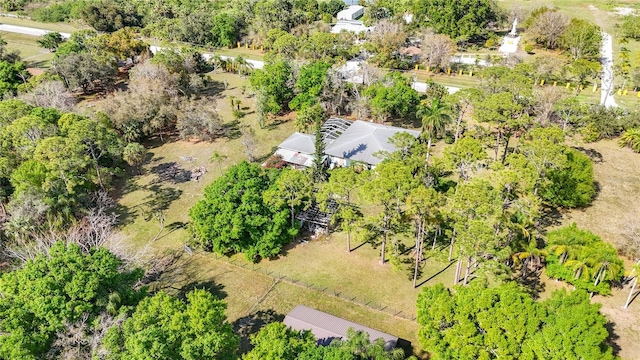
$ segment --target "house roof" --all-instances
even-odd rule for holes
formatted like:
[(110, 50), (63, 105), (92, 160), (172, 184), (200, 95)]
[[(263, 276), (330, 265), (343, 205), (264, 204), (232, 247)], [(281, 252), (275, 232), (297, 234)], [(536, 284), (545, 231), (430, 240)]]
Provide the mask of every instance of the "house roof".
[(296, 152), (307, 154), (315, 154), (315, 135), (305, 134), (296, 132), (291, 135), (278, 146), (280, 149), (284, 149)]
[(367, 32), (372, 31), (375, 27), (368, 27), (364, 25), (362, 21), (355, 20), (351, 21), (343, 20), (338, 20), (332, 28), (330, 32), (336, 34), (337, 34), (344, 30), (345, 31), (355, 33)]
[(414, 56), (415, 55), (420, 55), (421, 53), (421, 49), (415, 46), (408, 46), (410, 47), (403, 48), (400, 52), (401, 54), (406, 55)]
[(352, 5), (347, 8), (338, 12), (336, 16), (338, 20), (352, 20), (354, 19), (354, 15), (356, 15), (364, 10), (364, 7), (359, 5)]
[(380, 163), (383, 160), (373, 155), (377, 152), (382, 151), (390, 153), (399, 150), (388, 141), (392, 136), (399, 132), (407, 132), (415, 137), (419, 137), (419, 132), (396, 127), (389, 126), (358, 120), (353, 123), (340, 137), (326, 147), (325, 153), (331, 156), (350, 160), (363, 162), (372, 165)]
[(349, 328), (359, 331), (363, 331), (369, 334), (369, 339), (373, 342), (380, 338), (384, 340), (385, 344), (385, 350), (390, 350), (396, 347), (398, 338), (392, 335), (381, 332), (320, 311), (301, 305), (299, 305), (287, 315), (283, 321), (286, 325), (295, 330), (310, 330), (314, 335), (320, 344), (327, 345), (335, 338), (346, 338), (347, 332)]
[(285, 163), (293, 164), (308, 167), (312, 166), (316, 155), (303, 153), (286, 149), (279, 148), (273, 155), (280, 155)]

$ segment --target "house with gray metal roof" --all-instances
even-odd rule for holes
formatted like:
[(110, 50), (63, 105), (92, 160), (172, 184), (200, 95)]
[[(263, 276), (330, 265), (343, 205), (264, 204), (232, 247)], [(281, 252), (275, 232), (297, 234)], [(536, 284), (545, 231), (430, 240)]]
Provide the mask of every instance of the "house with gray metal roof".
[(390, 126), (358, 120), (351, 124), (338, 138), (326, 147), (325, 152), (330, 157), (330, 163), (334, 166), (348, 166), (353, 162), (357, 162), (366, 164), (370, 166), (375, 166), (385, 159), (379, 155), (386, 153), (390, 153), (399, 150), (396, 146), (388, 141), (396, 134), (402, 132), (408, 133), (415, 137), (419, 137), (419, 132), (402, 128)]
[(350, 328), (357, 331), (362, 331), (367, 333), (371, 342), (374, 342), (381, 338), (384, 342), (384, 349), (388, 351), (394, 349), (398, 342), (398, 337), (373, 329), (364, 326), (335, 316), (324, 312), (301, 305), (297, 305), (285, 318), (283, 322), (292, 329), (297, 330), (310, 330), (314, 335), (320, 345), (327, 345), (334, 339), (346, 339), (347, 335), (347, 330)]
[[(359, 120), (351, 121), (339, 118), (329, 118), (320, 129), (325, 145), (325, 153), (328, 157), (331, 167), (339, 166), (345, 167), (355, 162), (363, 164), (369, 167), (373, 167), (384, 160), (384, 155), (399, 150), (396, 146), (389, 142), (390, 138), (400, 132), (406, 132), (415, 137), (419, 137), (419, 132), (402, 128), (373, 123)], [(284, 161), (295, 167), (312, 167), (315, 150), (315, 135), (305, 134), (295, 132), (279, 145), (275, 155), (280, 155)]]

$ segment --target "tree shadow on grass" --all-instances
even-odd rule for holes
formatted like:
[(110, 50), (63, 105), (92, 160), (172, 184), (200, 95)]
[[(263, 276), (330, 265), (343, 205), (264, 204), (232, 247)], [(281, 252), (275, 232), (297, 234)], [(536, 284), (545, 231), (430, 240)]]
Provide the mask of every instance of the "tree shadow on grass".
[(432, 275), (428, 278), (419, 283), (416, 284), (416, 288), (418, 288), (430, 281), (444, 272), (449, 268), (456, 262), (454, 261), (452, 261), (448, 264), (442, 269), (436, 273)]
[(589, 157), (594, 163), (600, 163), (604, 162), (603, 155), (598, 151), (594, 149), (592, 149), (581, 147), (575, 147), (573, 148), (583, 153)]
[(187, 182), (191, 180), (191, 171), (183, 168), (175, 162), (166, 162), (153, 166), (150, 170), (151, 173), (156, 175), (158, 177), (152, 181), (151, 184), (165, 183), (166, 182), (175, 184)]
[(284, 319), (284, 315), (278, 313), (271, 309), (266, 310), (260, 310), (238, 319), (232, 323), (233, 329), (240, 337), (240, 351), (242, 355), (248, 352), (252, 349), (252, 345), (250, 343), (250, 336), (258, 332), (263, 327), (268, 324), (281, 321)]
[(242, 134), (240, 130), (240, 124), (239, 120), (233, 120), (223, 124), (223, 131), (225, 135), (224, 135), (228, 140), (232, 140), (240, 138)]
[(186, 300), (186, 294), (196, 289), (201, 289), (205, 290), (215, 296), (216, 298), (221, 300), (227, 297), (228, 295), (224, 290), (224, 285), (216, 283), (212, 280), (207, 281), (194, 281), (187, 284), (180, 288), (176, 295), (179, 299)]
[(155, 212), (167, 210), (171, 204), (180, 197), (183, 191), (179, 189), (171, 187), (163, 187), (160, 185), (150, 185), (144, 189), (152, 193), (145, 198), (146, 201), (138, 205), (138, 206), (142, 207), (145, 214), (149, 212)]

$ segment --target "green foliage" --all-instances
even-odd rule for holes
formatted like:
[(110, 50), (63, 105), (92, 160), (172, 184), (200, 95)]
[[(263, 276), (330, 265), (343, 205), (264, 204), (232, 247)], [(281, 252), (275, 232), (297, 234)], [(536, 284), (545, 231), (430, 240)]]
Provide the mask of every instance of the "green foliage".
[(640, 39), (640, 17), (632, 15), (628, 15), (623, 18), (620, 24), (620, 27), (624, 36), (629, 38)]
[(105, 32), (112, 32), (127, 27), (133, 27), (141, 25), (141, 17), (132, 6), (123, 6), (115, 1), (106, 0), (102, 0), (90, 4), (82, 9), (81, 18), (98, 31)]
[(250, 77), (250, 83), (254, 90), (259, 91), (264, 98), (264, 108), (266, 113), (271, 114), (277, 114), (281, 111), (287, 109), (289, 103), (293, 97), (293, 90), (289, 85), (292, 73), (290, 64), (284, 60), (273, 59), (267, 61), (263, 69), (259, 69), (253, 72)]
[[(0, 102), (0, 109), (6, 109), (5, 116), (6, 125), (0, 128), (1, 151), (0, 162), (4, 164), (0, 169), (0, 178), (10, 179), (14, 189), (10, 199), (17, 205), (22, 197), (34, 197), (46, 204), (46, 217), (60, 226), (82, 215), (91, 202), (91, 193), (98, 189), (108, 189), (112, 182), (113, 177), (119, 174), (119, 166), (122, 160), (122, 144), (114, 131), (103, 123), (72, 114), (61, 114), (56, 110), (31, 107), (17, 101)], [(40, 219), (15, 217), (15, 221), (28, 221), (14, 228), (27, 230), (32, 226), (39, 228), (47, 225)], [(20, 213), (20, 205), (15, 212)]]
[(297, 114), (295, 122), (296, 129), (303, 132), (307, 132), (311, 129), (323, 123), (327, 115), (325, 111), (320, 104), (313, 104), (315, 105), (307, 106), (303, 107)]
[(130, 166), (137, 168), (143, 164), (147, 154), (146, 148), (142, 145), (138, 143), (129, 143), (124, 147), (122, 156), (124, 161)]
[(415, 22), (426, 21), (426, 26), (431, 27), (437, 33), (449, 35), (453, 40), (468, 40), (475, 41), (486, 38), (488, 34), (487, 25), (492, 22), (498, 19), (498, 13), (497, 5), (491, 0), (466, 0), (458, 1), (436, 0), (417, 0), (414, 5)]
[(196, 289), (186, 294), (186, 303), (161, 292), (140, 302), (131, 316), (120, 327), (116, 326), (109, 329), (104, 341), (104, 347), (109, 350), (108, 359), (182, 359), (189, 360), (234, 358), (234, 354), (239, 343), (239, 339), (228, 322), (224, 313), (227, 305), (206, 291)]
[(105, 249), (93, 249), (88, 253), (83, 253), (77, 245), (69, 245), (59, 242), (52, 247), (47, 255), (42, 255), (26, 262), (23, 268), (3, 274), (0, 278), (0, 291), (3, 295), (0, 299), (0, 357), (7, 359), (30, 359), (43, 358), (58, 331), (63, 330), (67, 322), (72, 323), (87, 316), (89, 323), (108, 309), (117, 313), (136, 303), (141, 294), (131, 288), (143, 274), (138, 270), (128, 272), (122, 270), (122, 261)]
[(418, 321), (420, 328), (418, 335), (422, 347), (429, 350), (435, 359), (487, 359), (510, 358), (545, 359), (589, 358), (613, 359), (612, 350), (606, 343), (608, 333), (605, 327), (606, 319), (600, 314), (598, 305), (592, 305), (584, 292), (578, 291), (568, 294), (564, 292), (555, 292), (550, 299), (543, 302), (535, 302), (513, 283), (493, 288), (460, 287), (450, 290), (441, 285), (425, 288), (418, 298)]
[(404, 77), (399, 72), (391, 72), (381, 81), (375, 83), (365, 89), (364, 95), (370, 98), (371, 107), (374, 115), (383, 121), (392, 120), (412, 121), (415, 116), (417, 107), (420, 101), (419, 94), (411, 86), (410, 80)]
[(243, 360), (297, 360), (299, 355), (315, 347), (315, 339), (313, 335), (310, 331), (297, 331), (289, 329), (286, 325), (280, 322), (276, 322), (267, 325), (257, 333), (251, 336), (251, 342), (254, 347), (250, 352), (243, 356)]
[(80, 19), (82, 9), (87, 6), (87, 2), (83, 0), (68, 0), (63, 2), (50, 4), (49, 6), (40, 7), (31, 12), (30, 16), (33, 20), (41, 22), (49, 22), (51, 23), (67, 21), (71, 19)]
[(64, 40), (60, 33), (56, 32), (49, 32), (41, 37), (41, 38), (37, 40), (38, 44), (42, 47), (49, 50), (54, 51), (57, 49), (60, 44), (64, 42)]
[(610, 294), (610, 281), (619, 280), (623, 275), (624, 265), (613, 246), (603, 241), (597, 236), (589, 231), (578, 229), (574, 222), (571, 226), (565, 227), (549, 232), (547, 249), (549, 254), (546, 273), (551, 277), (561, 279), (580, 289), (601, 294)]
[(624, 132), (619, 139), (618, 144), (622, 147), (626, 147), (631, 148), (635, 153), (640, 153), (640, 128), (632, 128), (634, 129), (629, 129)]
[(601, 105), (597, 105), (589, 108), (581, 119), (585, 126), (581, 131), (585, 141), (592, 142), (606, 138), (613, 138), (619, 136), (625, 131), (633, 128), (640, 127), (640, 112), (636, 111), (623, 111), (617, 108), (607, 108)]
[(571, 208), (589, 205), (596, 193), (593, 169), (593, 163), (588, 156), (576, 150), (567, 148), (564, 152), (566, 159), (566, 165), (562, 168), (550, 170), (546, 175), (546, 178), (549, 182), (542, 187), (540, 195), (544, 200), (553, 206)]
[(351, 328), (347, 330), (347, 338), (343, 340), (335, 339), (327, 346), (316, 346), (316, 340), (310, 331), (298, 331), (289, 329), (284, 323), (276, 322), (267, 325), (251, 337), (251, 343), (255, 346), (252, 350), (243, 356), (242, 360), (397, 360), (404, 359), (402, 350), (384, 351), (384, 342), (380, 339), (372, 343), (367, 333), (356, 331)]
[(601, 31), (599, 27), (585, 20), (577, 19), (572, 19), (562, 35), (561, 40), (562, 45), (569, 51), (574, 61), (580, 59), (592, 60), (597, 61), (599, 57), (602, 38)]
[(526, 352), (535, 354), (536, 358), (557, 360), (564, 359), (605, 359), (609, 360), (616, 359), (612, 353), (612, 348), (606, 343), (609, 336), (606, 326), (608, 320), (599, 312), (600, 304), (591, 304), (587, 295), (582, 291), (573, 291), (569, 293), (563, 290), (554, 292), (551, 298), (543, 302), (546, 314), (543, 320), (545, 324), (540, 331), (533, 336)]
[[(282, 200), (277, 206), (269, 205), (263, 198), (263, 193), (273, 186), (280, 173), (270, 170), (262, 170), (259, 165), (243, 162), (232, 167), (222, 176), (205, 188), (205, 199), (200, 201), (188, 211), (192, 221), (189, 228), (194, 243), (202, 248), (224, 254), (229, 253), (244, 252), (249, 259), (254, 259), (259, 256), (264, 258), (277, 255), (284, 244), (288, 243), (297, 231), (297, 227), (290, 227), (288, 203)], [(293, 207), (297, 207), (294, 202)]]
[(238, 38), (238, 26), (237, 19), (226, 13), (218, 13), (213, 18), (213, 22), (211, 31), (213, 36), (212, 45), (221, 47), (224, 46), (228, 47), (234, 45)]
[(327, 75), (327, 71), (331, 66), (330, 64), (319, 61), (304, 65), (300, 68), (295, 88), (297, 94), (290, 102), (289, 107), (293, 110), (301, 110), (314, 105), (318, 102), (326, 80)]
[(64, 81), (66, 86), (71, 89), (76, 89), (80, 88), (85, 93), (99, 89), (110, 89), (115, 83), (118, 70), (115, 63), (104, 61), (88, 53), (72, 54), (74, 53), (57, 58), (52, 61), (52, 73), (61, 77)]

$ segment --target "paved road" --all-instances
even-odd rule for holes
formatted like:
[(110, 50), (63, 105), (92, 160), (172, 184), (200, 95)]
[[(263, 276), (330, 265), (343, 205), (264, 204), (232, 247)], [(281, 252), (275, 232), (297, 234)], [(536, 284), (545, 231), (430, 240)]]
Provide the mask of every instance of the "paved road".
[[(4, 24), (0, 24), (0, 31), (29, 35), (34, 36), (42, 36), (48, 33), (52, 32), (52, 31), (34, 28), (19, 26)], [(69, 38), (71, 34), (67, 33), (60, 33), (63, 38)]]
[(603, 32), (602, 34), (603, 38), (601, 52), (602, 75), (601, 80), (602, 81), (601, 88), (601, 99), (600, 103), (606, 107), (616, 107), (618, 106), (613, 96), (613, 91), (614, 85), (613, 81), (614, 77), (613, 64), (613, 47), (611, 35)]

